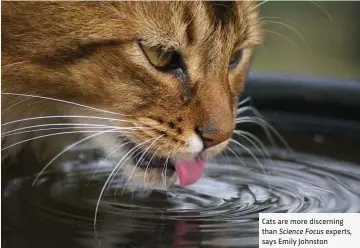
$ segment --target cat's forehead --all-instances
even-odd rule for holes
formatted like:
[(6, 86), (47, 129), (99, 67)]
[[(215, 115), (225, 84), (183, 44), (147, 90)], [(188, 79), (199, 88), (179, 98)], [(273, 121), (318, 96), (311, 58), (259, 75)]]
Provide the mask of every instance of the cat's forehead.
[[(82, 47), (88, 45), (120, 44), (134, 46), (136, 40), (155, 46), (160, 45), (173, 48), (190, 55), (195, 54), (204, 57), (208, 56), (221, 57), (216, 55), (222, 54), (228, 56), (229, 51), (240, 46), (245, 47), (243, 43), (249, 43), (249, 46), (261, 43), (260, 31), (258, 27), (259, 23), (255, 4), (250, 1), (229, 2), (187, 1), (145, 1), (109, 2), (105, 1), (87, 2), (7, 2), (8, 11), (19, 18), (13, 19), (16, 24), (12, 26), (12, 33), (22, 33), (11, 38), (12, 47), (18, 47), (12, 51), (20, 51), (24, 54), (30, 54), (26, 47), (31, 47), (31, 54), (36, 57), (40, 57), (46, 54), (61, 54), (65, 51), (71, 51), (76, 47)], [(23, 46), (30, 43), (31, 46)]]
[(206, 1), (204, 2), (147, 2), (137, 3), (133, 6), (135, 10), (132, 15), (137, 20), (138, 35), (151, 45), (156, 45), (160, 43), (165, 46), (177, 47), (207, 43), (209, 45), (218, 43), (223, 45), (236, 43), (240, 43), (251, 37), (251, 27), (255, 25), (256, 18), (254, 18), (253, 7), (250, 2), (214, 2)]

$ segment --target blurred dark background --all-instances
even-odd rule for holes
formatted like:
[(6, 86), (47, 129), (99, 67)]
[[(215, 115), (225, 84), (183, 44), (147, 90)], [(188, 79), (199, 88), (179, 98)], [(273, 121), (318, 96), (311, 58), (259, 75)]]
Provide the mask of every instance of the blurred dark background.
[(360, 2), (341, 1), (333, 2), (287, 1), (289, 2), (280, 1), (276, 2), (269, 1), (262, 4), (260, 8), (263, 25), (265, 42), (263, 46), (257, 49), (252, 71), (256, 72), (289, 74), (328, 77), (332, 77), (346, 79), (360, 79)]

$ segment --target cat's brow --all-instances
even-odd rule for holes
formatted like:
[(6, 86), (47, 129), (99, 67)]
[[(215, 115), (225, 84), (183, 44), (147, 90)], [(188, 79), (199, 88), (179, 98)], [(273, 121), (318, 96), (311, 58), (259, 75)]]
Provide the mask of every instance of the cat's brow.
[(232, 1), (210, 1), (205, 3), (209, 6), (207, 9), (212, 12), (210, 15), (216, 25), (220, 24), (221, 25), (226, 25), (237, 16), (235, 16), (236, 7), (236, 3)]
[(183, 13), (183, 22), (187, 25), (186, 28), (186, 35), (188, 44), (190, 44), (194, 42), (195, 33), (193, 21), (193, 16), (191, 12), (187, 7)]

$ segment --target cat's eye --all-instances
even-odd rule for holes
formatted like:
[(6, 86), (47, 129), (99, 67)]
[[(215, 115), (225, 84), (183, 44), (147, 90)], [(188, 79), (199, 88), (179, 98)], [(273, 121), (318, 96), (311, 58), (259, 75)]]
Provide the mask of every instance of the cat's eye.
[(146, 47), (148, 46), (141, 45), (142, 48), (145, 54), (152, 65), (159, 68), (168, 66), (172, 61), (174, 54), (174, 52), (172, 51), (167, 51), (165, 50), (160, 46)]
[(228, 67), (231, 69), (235, 68), (238, 64), (242, 58), (243, 53), (243, 49), (242, 49), (235, 51), (232, 55), (230, 59), (230, 61)]

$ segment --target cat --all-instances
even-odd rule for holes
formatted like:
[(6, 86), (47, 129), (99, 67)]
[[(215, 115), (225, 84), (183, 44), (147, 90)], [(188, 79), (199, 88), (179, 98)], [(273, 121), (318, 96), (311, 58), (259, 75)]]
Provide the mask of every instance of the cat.
[(127, 181), (150, 188), (166, 190), (178, 180), (181, 185), (194, 184), (201, 176), (206, 158), (218, 154), (226, 148), (234, 130), (238, 100), (243, 90), (254, 47), (262, 42), (259, 18), (256, 3), (251, 1), (231, 2), (145, 2), (2, 2), (2, 162), (23, 159), (29, 154), (35, 156), (37, 163), (46, 169), (69, 149), (86, 142), (91, 142), (91, 147), (101, 150), (105, 155), (118, 161), (110, 177), (121, 172)]

